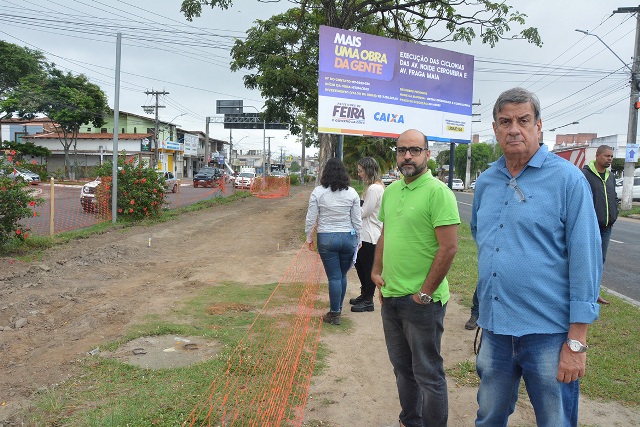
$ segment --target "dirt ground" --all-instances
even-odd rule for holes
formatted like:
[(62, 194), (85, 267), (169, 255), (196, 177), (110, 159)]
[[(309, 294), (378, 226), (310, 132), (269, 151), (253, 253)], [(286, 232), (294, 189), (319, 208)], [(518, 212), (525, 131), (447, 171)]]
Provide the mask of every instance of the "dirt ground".
[[(178, 220), (147, 227), (142, 226), (112, 231), (47, 251), (38, 262), (25, 263), (0, 257), (0, 427), (19, 425), (20, 413), (27, 409), (34, 391), (66, 381), (78, 373), (77, 361), (97, 351), (101, 345), (124, 334), (128, 327), (147, 314), (164, 313), (196, 291), (220, 280), (252, 284), (273, 283), (280, 279), (301, 246), (301, 232), (311, 187), (295, 187), (288, 198), (270, 200), (252, 198), (198, 212), (186, 214)], [(399, 409), (393, 376), (384, 345), (379, 308), (377, 304), (372, 313), (345, 313), (353, 322), (352, 330), (339, 334), (323, 329), (321, 341), (330, 349), (327, 369), (312, 380), (305, 417), (305, 426), (396, 426)], [(151, 353), (171, 354), (157, 366), (169, 366), (215, 355), (216, 349), (194, 337), (167, 337), (160, 339), (141, 339), (106, 355), (152, 367), (160, 361)], [(457, 304), (455, 295), (447, 309), (443, 349), (446, 366), (472, 358), (474, 332), (463, 329), (469, 310)], [(582, 399), (580, 407), (581, 424), (592, 426), (621, 426), (640, 425), (640, 410)], [(472, 426), (476, 410), (475, 387), (457, 385), (449, 379), (450, 426)], [(536, 425), (532, 411), (526, 402), (520, 402), (509, 425)], [(348, 297), (357, 295), (359, 286), (355, 273), (351, 271)]]

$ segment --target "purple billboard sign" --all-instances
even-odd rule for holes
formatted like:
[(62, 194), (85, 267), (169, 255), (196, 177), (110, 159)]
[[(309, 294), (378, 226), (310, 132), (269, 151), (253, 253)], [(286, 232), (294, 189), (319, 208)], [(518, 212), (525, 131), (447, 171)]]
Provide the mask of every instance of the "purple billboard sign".
[(421, 45), (329, 27), (320, 26), (319, 88), (319, 132), (367, 135), (396, 135), (409, 128), (418, 128), (417, 123), (427, 120), (421, 129), (434, 139), (466, 142), (470, 140), (470, 119), (472, 114), (473, 74), (474, 61), (473, 56)]

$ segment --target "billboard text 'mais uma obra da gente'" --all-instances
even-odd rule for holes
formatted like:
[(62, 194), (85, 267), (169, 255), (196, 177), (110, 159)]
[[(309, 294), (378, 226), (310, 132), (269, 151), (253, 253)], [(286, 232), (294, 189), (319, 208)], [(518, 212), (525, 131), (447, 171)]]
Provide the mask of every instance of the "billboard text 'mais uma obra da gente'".
[[(465, 142), (471, 139), (471, 125), (474, 62), (472, 56), (442, 49), (329, 27), (320, 26), (319, 92), (319, 132), (389, 136), (395, 136), (409, 128), (418, 128), (433, 139)], [(350, 104), (359, 114), (359, 118), (336, 117), (336, 112), (345, 111), (340, 104)], [(358, 125), (351, 128), (336, 126), (337, 123)], [(380, 117), (396, 117), (395, 121), (379, 120)], [(446, 125), (454, 121), (456, 126)]]

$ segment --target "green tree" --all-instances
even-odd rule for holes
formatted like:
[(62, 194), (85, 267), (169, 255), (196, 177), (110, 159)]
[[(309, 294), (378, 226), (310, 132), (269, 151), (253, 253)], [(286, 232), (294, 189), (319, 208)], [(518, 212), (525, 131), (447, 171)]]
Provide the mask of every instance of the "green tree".
[(355, 136), (345, 136), (344, 140), (343, 157), (345, 165), (348, 171), (351, 176), (357, 176), (357, 164), (358, 160), (364, 157), (371, 157), (377, 160), (381, 173), (385, 173), (394, 167), (396, 162), (394, 148), (395, 146), (395, 140), (387, 138), (359, 137)]
[(292, 161), (290, 166), (289, 169), (290, 172), (299, 172), (301, 168), (300, 164), (296, 161)]
[(437, 170), (438, 166), (435, 160), (431, 158), (428, 161), (427, 166), (431, 172), (431, 173), (433, 176), (437, 176)]
[(440, 151), (436, 157), (436, 161), (439, 167), (450, 164), (449, 163), (449, 159), (450, 155), (449, 149)]
[(51, 151), (45, 147), (38, 146), (31, 142), (20, 143), (13, 141), (4, 141), (0, 146), (0, 148), (10, 150), (15, 150), (17, 159), (22, 160), (26, 156), (44, 157), (45, 158), (51, 156)]
[(74, 155), (77, 151), (77, 139), (79, 131), (81, 125), (89, 123), (98, 128), (104, 124), (104, 116), (108, 110), (107, 97), (99, 86), (89, 82), (86, 76), (82, 75), (75, 76), (69, 73), (65, 74), (61, 71), (53, 68), (46, 77), (32, 75), (22, 79), (20, 85), (9, 93), (2, 105), (5, 110), (11, 113), (16, 113), (23, 118), (32, 118), (39, 113), (46, 115), (52, 121), (64, 150), (65, 174), (69, 179), (75, 179), (75, 170), (71, 162), (70, 153), (72, 147)]
[(19, 85), (21, 79), (32, 74), (43, 75), (45, 70), (48, 65), (45, 61), (45, 59), (41, 52), (33, 50), (0, 40), (0, 58), (3, 58), (0, 62), (0, 100), (2, 100), (5, 94)]
[[(492, 147), (485, 143), (471, 144), (470, 174), (473, 179), (478, 173), (487, 169), (489, 163), (493, 161), (494, 151)], [(454, 171), (454, 175), (462, 179), (466, 176), (467, 160), (467, 144), (460, 144), (455, 148)]]
[[(0, 120), (4, 118), (8, 115), (3, 109), (1, 103), (8, 92), (19, 86), (21, 80), (27, 76), (36, 75), (43, 76), (48, 66), (41, 52), (33, 50), (0, 40), (0, 73)], [(1, 122), (0, 124), (0, 136), (1, 134)]]
[[(246, 40), (236, 40), (232, 53), (231, 69), (235, 71), (242, 69), (249, 72), (244, 78), (246, 88), (259, 89), (266, 100), (266, 120), (278, 119), (282, 122), (290, 123), (292, 133), (300, 132), (297, 116), (317, 117), (318, 45), (319, 24), (393, 38), (404, 41), (430, 43), (448, 41), (464, 41), (469, 43), (478, 36), (482, 42), (494, 46), (500, 39), (522, 39), (541, 47), (541, 41), (536, 28), (524, 28), (519, 32), (513, 33), (511, 26), (524, 26), (526, 16), (501, 1), (479, 0), (460, 0), (453, 2), (438, 0), (400, 0), (392, 2), (317, 0), (303, 0), (298, 6), (265, 21), (257, 20), (255, 26), (248, 31)], [(203, 6), (225, 9), (232, 7), (234, 0), (182, 0), (181, 10), (188, 20), (201, 16)], [(335, 137), (323, 134), (319, 136), (319, 157), (321, 166), (334, 151)]]

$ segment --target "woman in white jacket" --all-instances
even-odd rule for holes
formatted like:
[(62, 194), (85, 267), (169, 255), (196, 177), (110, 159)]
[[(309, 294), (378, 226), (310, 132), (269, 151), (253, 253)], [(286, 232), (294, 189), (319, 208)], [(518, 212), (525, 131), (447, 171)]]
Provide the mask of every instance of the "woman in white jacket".
[(315, 188), (310, 197), (306, 219), (305, 232), (309, 249), (313, 250), (312, 232), (316, 227), (318, 252), (323, 263), (329, 284), (330, 311), (323, 316), (323, 321), (330, 324), (339, 325), (340, 321), (343, 303), (347, 287), (347, 273), (353, 262), (353, 257), (358, 249), (361, 238), (362, 227), (359, 196), (355, 189), (350, 186), (350, 178), (342, 162), (336, 158), (330, 158), (324, 168), (321, 179), (321, 185)]
[(351, 311), (356, 312), (374, 311), (373, 299), (376, 286), (371, 279), (371, 275), (376, 245), (381, 233), (382, 223), (378, 218), (383, 194), (385, 187), (381, 180), (377, 161), (371, 157), (364, 157), (358, 161), (358, 175), (365, 183), (361, 212), (362, 222), (362, 245), (358, 252), (355, 266), (361, 285), (361, 292), (360, 296), (350, 299)]

